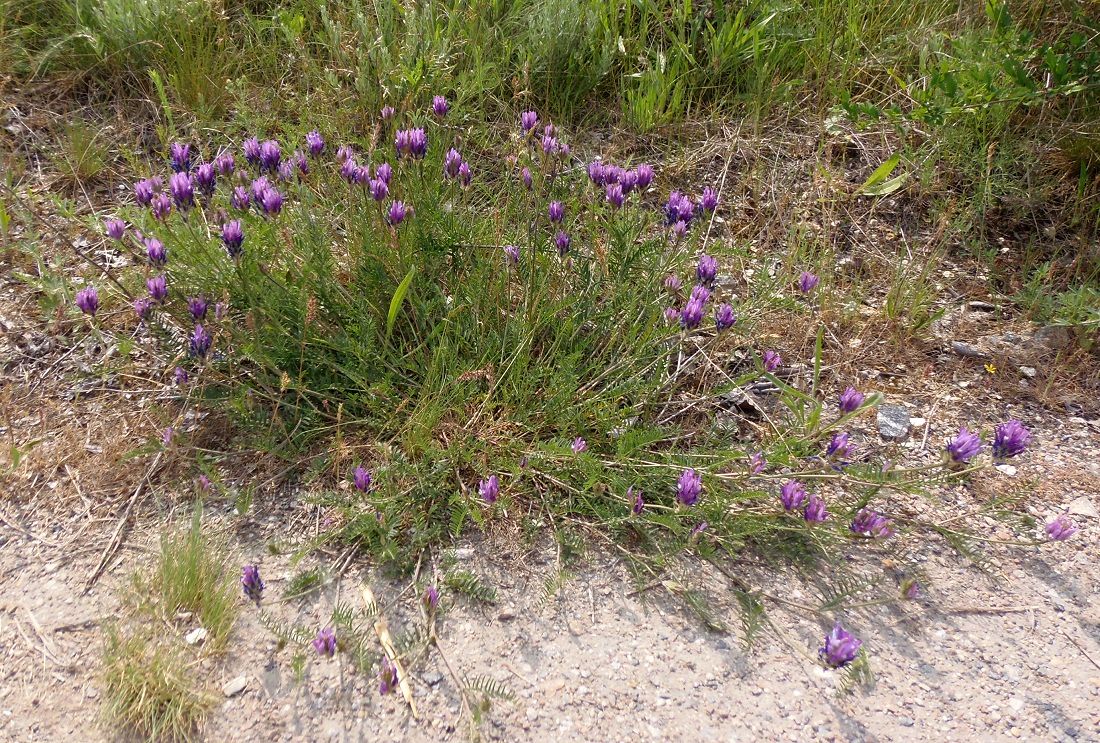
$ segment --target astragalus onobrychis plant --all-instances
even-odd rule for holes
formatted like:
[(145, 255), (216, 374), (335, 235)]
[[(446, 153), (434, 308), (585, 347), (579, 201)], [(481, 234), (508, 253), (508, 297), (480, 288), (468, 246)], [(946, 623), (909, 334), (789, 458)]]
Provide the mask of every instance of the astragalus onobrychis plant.
[[(786, 360), (753, 342), (761, 309), (734, 295), (739, 284), (707, 250), (720, 195), (708, 185), (691, 194), (667, 190), (647, 163), (581, 162), (556, 126), (524, 111), (510, 132), (489, 143), (472, 140), (442, 96), (418, 112), (384, 108), (364, 142), (313, 131), (288, 139), (172, 146), (167, 169), (141, 181), (105, 232), (144, 265), (125, 281), (141, 332), (155, 333), (179, 353), (174, 382), (197, 405), (218, 400), (287, 441), (332, 443), (329, 470), (355, 484), (320, 496), (338, 515), (326, 539), (343, 539), (404, 566), (472, 521), (486, 530), (509, 524), (533, 532), (550, 525), (564, 545), (580, 532), (614, 544), (642, 581), (663, 580), (703, 614), (709, 606), (690, 576), (693, 557), (721, 566), (752, 629), (770, 596), (737, 577), (729, 558), (747, 551), (802, 569), (821, 590), (816, 612), (918, 595), (918, 575), (903, 558), (916, 539), (934, 532), (971, 556), (980, 556), (981, 535), (921, 514), (900, 494), (967, 480), (996, 461), (1024, 453), (1030, 435), (1018, 421), (1002, 423), (989, 443), (967, 429), (913, 467), (892, 466), (853, 436), (853, 425), (880, 397), (824, 384), (822, 333), (812, 359)], [(871, 581), (844, 570), (844, 555), (856, 541), (902, 556), (902, 569)], [(809, 270), (789, 275), (782, 301), (788, 310), (815, 317), (826, 286)], [(820, 649), (823, 661), (838, 668), (857, 658), (861, 642), (838, 625)], [(736, 425), (715, 425), (716, 414), (748, 398), (757, 417)], [(100, 300), (86, 289), (79, 307), (94, 320)], [(994, 500), (986, 513), (1015, 516), (1014, 503)], [(1065, 539), (1074, 527), (1060, 523), (1047, 535)]]

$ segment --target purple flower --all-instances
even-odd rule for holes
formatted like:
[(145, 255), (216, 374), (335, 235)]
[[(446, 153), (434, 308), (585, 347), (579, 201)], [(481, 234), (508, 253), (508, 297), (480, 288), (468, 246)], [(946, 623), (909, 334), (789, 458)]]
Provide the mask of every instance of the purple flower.
[(563, 221), (565, 212), (564, 205), (559, 201), (553, 201), (549, 203), (548, 211), (548, 215), (551, 222), (560, 223)]
[(387, 695), (398, 687), (398, 676), (396, 667), (388, 657), (383, 657), (379, 669), (379, 690), (381, 695)]
[(163, 446), (167, 447), (171, 444), (174, 437), (174, 427), (166, 427), (162, 432), (161, 437)]
[(676, 495), (678, 502), (686, 506), (692, 506), (696, 504), (702, 492), (702, 483), (701, 476), (696, 473), (694, 469), (688, 468), (683, 471), (678, 480), (678, 486)]
[(571, 237), (565, 232), (559, 230), (556, 234), (554, 240), (555, 245), (560, 257), (564, 257), (569, 251), (571, 243)]
[(626, 492), (626, 497), (631, 506), (631, 512), (635, 515), (639, 515), (643, 512), (645, 505), (644, 499), (641, 491), (635, 492), (633, 486), (629, 486)]
[(1077, 526), (1064, 514), (1063, 513), (1045, 525), (1045, 532), (1050, 539), (1056, 541), (1065, 541), (1075, 534), (1078, 530)]
[(353, 472), (353, 481), (356, 488), (362, 492), (366, 492), (371, 489), (372, 481), (372, 476), (370, 471), (359, 465)]
[(439, 602), (440, 596), (438, 589), (434, 585), (430, 585), (425, 591), (422, 600), (425, 607), (429, 612), (434, 611), (437, 607)]
[(686, 236), (688, 227), (686, 222), (682, 220), (679, 220), (672, 224), (671, 231), (673, 235), (677, 240), (681, 240)]
[(228, 254), (231, 258), (236, 259), (242, 254), (242, 250), (244, 238), (243, 228), (240, 220), (232, 220), (224, 224), (222, 228), (222, 239)]
[(775, 372), (782, 364), (782, 357), (777, 353), (767, 349), (763, 354), (763, 367), (768, 372)]
[(480, 497), (487, 503), (491, 504), (497, 501), (499, 494), (499, 478), (495, 475), (491, 475), (488, 479), (479, 481), (478, 489)]
[(350, 145), (340, 145), (336, 152), (335, 158), (338, 163), (343, 164), (350, 160), (354, 160), (354, 151)]
[(312, 642), (312, 646), (318, 655), (329, 657), (334, 656), (337, 646), (337, 641), (334, 628), (330, 627), (326, 627), (318, 632), (315, 638)]
[(296, 173), (295, 164), (292, 160), (285, 160), (280, 163), (277, 170), (278, 179), (283, 182), (288, 182), (294, 179)]
[(700, 205), (705, 212), (713, 212), (717, 208), (718, 202), (718, 197), (716, 193), (712, 188), (708, 186), (703, 189), (702, 195), (700, 201)]
[(460, 183), (463, 188), (470, 186), (472, 179), (472, 174), (468, 162), (464, 161), (459, 165), (458, 176)]
[(385, 200), (389, 194), (389, 188), (386, 182), (379, 178), (370, 181), (369, 190), (372, 199), (378, 202)]
[(978, 454), (983, 446), (979, 435), (971, 432), (964, 426), (960, 428), (958, 435), (947, 444), (946, 449), (952, 461), (956, 463), (965, 463)]
[(174, 142), (170, 148), (170, 160), (172, 169), (176, 172), (185, 172), (190, 169), (191, 151), (189, 144)]
[(679, 277), (674, 274), (668, 274), (663, 281), (663, 286), (670, 291), (674, 293), (678, 292), (682, 288), (682, 283)]
[(454, 148), (450, 148), (445, 156), (443, 165), (444, 175), (449, 178), (453, 178), (457, 177), (459, 168), (462, 162), (461, 154)]
[(248, 209), (250, 205), (250, 196), (248, 190), (243, 186), (236, 186), (233, 191), (233, 194), (231, 198), (231, 203), (233, 207), (239, 210), (244, 211)]
[(586, 171), (592, 183), (598, 186), (604, 186), (609, 182), (607, 176), (607, 166), (598, 160), (594, 160), (587, 165)]
[(148, 179), (144, 179), (134, 183), (134, 195), (136, 204), (143, 207), (149, 205), (156, 191), (156, 184), (154, 180)]
[(722, 303), (717, 309), (715, 318), (717, 330), (721, 331), (732, 327), (736, 321), (736, 316), (731, 305), (727, 303)]
[(124, 235), (126, 228), (126, 222), (120, 219), (109, 219), (104, 222), (105, 230), (105, 234), (112, 239), (117, 240), (121, 240)]
[(619, 180), (618, 182), (621, 187), (624, 194), (629, 194), (634, 189), (637, 184), (638, 177), (636, 171), (628, 170), (630, 171), (625, 171), (619, 176)]
[(681, 313), (680, 318), (681, 325), (684, 329), (691, 330), (697, 328), (700, 324), (704, 314), (705, 301), (695, 297), (690, 299), (685, 305)]
[(872, 510), (863, 508), (856, 516), (849, 526), (851, 531), (862, 536), (874, 538), (882, 538), (889, 537), (893, 532), (891, 520)]
[(587, 444), (584, 438), (577, 436), (570, 447), (575, 455), (576, 454), (583, 452), (587, 450)]
[(261, 577), (260, 572), (257, 565), (249, 564), (242, 567), (241, 587), (244, 593), (248, 598), (258, 604), (262, 597), (263, 592), (265, 588), (265, 584)]
[(281, 211), (283, 204), (283, 197), (280, 191), (275, 188), (268, 188), (261, 193), (259, 201), (263, 211), (268, 216), (272, 216), (277, 214)]
[(605, 199), (607, 203), (611, 204), (613, 208), (617, 209), (623, 206), (625, 199), (622, 185), (618, 183), (611, 183), (606, 188)]
[(157, 267), (165, 265), (167, 261), (167, 255), (166, 250), (162, 242), (154, 237), (147, 237), (143, 240), (146, 250), (147, 258), (150, 264)]
[(901, 596), (908, 600), (917, 600), (921, 595), (921, 588), (920, 584), (916, 579), (908, 578), (903, 581), (901, 585)]
[(261, 170), (266, 171), (275, 172), (279, 167), (281, 160), (281, 149), (279, 143), (273, 140), (265, 140), (259, 147), (259, 165)]
[(235, 169), (235, 159), (232, 153), (227, 151), (217, 156), (213, 162), (216, 172), (223, 176), (228, 176), (232, 175)]
[(427, 150), (427, 137), (423, 128), (415, 128), (417, 129), (399, 130), (395, 136), (395, 146), (399, 156), (408, 157), (419, 159), (425, 155)]
[(680, 317), (681, 311), (680, 309), (674, 306), (665, 307), (664, 314), (666, 322), (670, 323), (678, 322)]
[(204, 163), (199, 165), (195, 172), (194, 183), (200, 193), (208, 197), (215, 191), (217, 175), (213, 163)]
[(711, 294), (709, 289), (705, 286), (701, 284), (695, 284), (692, 289), (689, 296), (689, 299), (696, 300), (704, 303), (708, 301)]
[(191, 355), (200, 358), (204, 358), (209, 351), (212, 344), (212, 337), (201, 325), (197, 323), (189, 340), (189, 351)]
[(325, 143), (323, 138), (319, 131), (313, 130), (307, 134), (305, 139), (310, 155), (316, 157), (322, 154), (325, 148)]
[(1030, 431), (1019, 421), (1014, 419), (995, 427), (993, 447), (994, 458), (1001, 459), (1014, 457), (1024, 452), (1030, 440)]
[(697, 537), (709, 528), (709, 524), (705, 521), (702, 521), (694, 526), (689, 536), (689, 539), (693, 539)]
[(864, 402), (865, 396), (849, 385), (841, 394), (839, 398), (839, 407), (842, 414), (848, 414), (857, 410)]
[(387, 123), (392, 121), (395, 117), (396, 113), (394, 107), (387, 105), (382, 108), (380, 113), (382, 120)]
[(153, 302), (147, 298), (138, 298), (133, 303), (134, 310), (140, 321), (144, 322), (148, 318), (153, 306)]
[(393, 172), (392, 167), (387, 163), (383, 163), (376, 167), (375, 174), (377, 179), (382, 181), (389, 185), (391, 181)]
[(528, 167), (524, 167), (521, 171), (521, 178), (525, 187), (529, 192), (532, 188), (533, 181), (532, 175)]
[(816, 494), (809, 494), (803, 513), (804, 518), (807, 522), (818, 523), (823, 522), (829, 517), (824, 500)]
[(818, 285), (820, 281), (819, 277), (812, 273), (804, 270), (800, 275), (798, 285), (799, 290), (804, 294), (808, 294), (814, 290)]
[(204, 319), (207, 313), (208, 307), (208, 301), (202, 296), (188, 298), (187, 302), (188, 310), (192, 317), (196, 321), (200, 321)]
[(670, 195), (665, 207), (666, 222), (671, 225), (679, 221), (686, 223), (690, 222), (694, 216), (695, 212), (694, 205), (690, 198), (678, 191), (673, 191)]
[(759, 474), (764, 471), (767, 465), (767, 461), (763, 453), (764, 452), (756, 452), (749, 456), (749, 471), (753, 474)]
[(75, 296), (75, 303), (82, 313), (94, 317), (99, 307), (99, 300), (97, 290), (93, 287), (89, 286), (78, 291)]
[(647, 164), (639, 164), (635, 170), (636, 176), (636, 186), (641, 189), (648, 187), (652, 183), (654, 176), (653, 168)]
[(780, 491), (780, 499), (783, 506), (786, 511), (794, 510), (803, 506), (807, 499), (808, 495), (803, 485), (799, 481), (791, 480), (782, 485)]
[(388, 223), (396, 227), (401, 224), (407, 218), (412, 209), (408, 207), (401, 200), (396, 200), (391, 203), (388, 212)]
[(166, 279), (164, 275), (159, 275), (147, 279), (146, 285), (150, 296), (153, 301), (159, 303), (165, 300), (167, 295)]
[(516, 246), (512, 245), (508, 245), (503, 248), (509, 264), (514, 266), (518, 264), (520, 256), (520, 249)]
[(182, 366), (178, 366), (174, 368), (173, 377), (173, 381), (178, 386), (182, 386), (188, 383), (189, 379), (189, 374)]
[(183, 211), (190, 209), (194, 201), (194, 188), (191, 176), (188, 172), (177, 172), (170, 177), (169, 182), (169, 190), (176, 205)]
[(150, 204), (152, 213), (155, 219), (162, 221), (166, 220), (172, 209), (172, 200), (167, 194), (159, 193), (153, 196)]
[(526, 134), (530, 133), (538, 124), (538, 114), (534, 111), (525, 111), (521, 113), (520, 121), (523, 132)]
[(449, 109), (448, 103), (445, 97), (440, 95), (433, 96), (432, 109), (433, 113), (438, 117), (442, 117), (446, 115)]
[(699, 259), (696, 272), (697, 277), (700, 282), (706, 285), (712, 284), (715, 280), (717, 275), (718, 264), (716, 259), (708, 255), (704, 254)]
[(541, 139), (541, 146), (544, 154), (549, 155), (557, 154), (560, 150), (560, 146), (558, 140), (550, 134), (545, 133)]
[(819, 651), (819, 657), (829, 666), (833, 668), (840, 668), (852, 662), (860, 652), (862, 641), (843, 629), (839, 621), (825, 638), (824, 645)]
[(228, 304), (225, 302), (216, 302), (214, 308), (214, 316), (217, 321), (220, 321), (224, 319), (228, 310)]
[(826, 456), (831, 457), (843, 458), (849, 455), (851, 449), (851, 445), (849, 439), (849, 434), (845, 432), (841, 432), (833, 435), (827, 447)]
[(247, 161), (254, 166), (260, 164), (261, 154), (261, 145), (257, 138), (251, 137), (246, 139), (242, 143), (242, 150)]

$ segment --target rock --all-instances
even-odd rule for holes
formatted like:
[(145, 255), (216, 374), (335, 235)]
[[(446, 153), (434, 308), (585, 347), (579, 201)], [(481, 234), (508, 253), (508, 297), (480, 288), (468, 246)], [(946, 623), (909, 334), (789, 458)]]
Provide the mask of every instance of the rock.
[(982, 358), (987, 355), (980, 349), (973, 345), (960, 341), (952, 341), (951, 344), (952, 351), (961, 356), (973, 358)]
[(885, 404), (879, 406), (877, 412), (877, 423), (880, 435), (886, 440), (901, 441), (907, 437), (910, 429), (910, 417), (909, 412), (905, 406)]
[(207, 630), (201, 627), (197, 627), (187, 634), (184, 639), (186, 644), (191, 645), (195, 645), (204, 641), (208, 635)]
[(1038, 329), (1032, 336), (1031, 341), (1035, 344), (1040, 345), (1051, 351), (1056, 351), (1065, 350), (1072, 346), (1073, 342), (1072, 335), (1067, 327), (1055, 325), (1050, 325)]
[(1005, 475), (1011, 477), (1015, 476), (1017, 472), (1017, 468), (1014, 466), (1009, 464), (1005, 464), (996, 464), (995, 469)]
[(979, 311), (992, 312), (997, 310), (997, 306), (987, 302), (975, 300), (967, 303), (967, 308), (972, 311)]
[(1092, 500), (1089, 496), (1081, 496), (1071, 501), (1068, 507), (1068, 512), (1072, 515), (1086, 516), (1092, 518), (1100, 518), (1100, 514)]
[(516, 611), (514, 607), (505, 607), (498, 613), (497, 618), (500, 621), (508, 621), (514, 619), (516, 616)]
[(443, 678), (442, 674), (435, 671), (434, 671), (423, 674), (423, 681), (428, 685), (433, 687), (442, 682)]
[(1026, 366), (1020, 366), (1019, 369), (1020, 373), (1025, 377), (1029, 379), (1034, 379), (1037, 375), (1037, 371), (1034, 367)]
[(223, 694), (227, 697), (232, 697), (242, 692), (248, 686), (248, 678), (245, 676), (239, 676), (223, 684), (222, 688)]

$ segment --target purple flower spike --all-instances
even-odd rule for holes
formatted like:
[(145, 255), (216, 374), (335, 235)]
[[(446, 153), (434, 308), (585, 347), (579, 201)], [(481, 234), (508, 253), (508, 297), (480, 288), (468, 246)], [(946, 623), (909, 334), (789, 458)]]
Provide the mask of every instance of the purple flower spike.
[(763, 472), (767, 465), (767, 461), (763, 453), (764, 452), (756, 452), (749, 456), (749, 471), (753, 474), (759, 474)]
[(632, 514), (639, 515), (643, 512), (645, 505), (644, 499), (641, 491), (635, 492), (633, 486), (629, 486), (626, 492), (626, 497), (631, 507)]
[(587, 450), (587, 444), (584, 438), (577, 436), (570, 447), (575, 455), (576, 454), (583, 452)]
[(715, 318), (717, 330), (722, 331), (728, 329), (734, 325), (736, 321), (736, 316), (731, 305), (727, 303), (723, 303), (717, 309)]
[(625, 201), (622, 184), (617, 183), (611, 183), (606, 188), (605, 200), (614, 208), (618, 209), (622, 207)]
[(252, 137), (245, 139), (242, 143), (242, 150), (245, 156), (247, 162), (254, 166), (260, 164), (261, 150), (261, 145), (257, 138)]
[(901, 593), (902, 597), (908, 600), (916, 600), (921, 597), (922, 592), (920, 583), (915, 578), (909, 578), (902, 581), (901, 588)]
[(397, 151), (400, 156), (409, 157), (416, 159), (420, 159), (426, 154), (427, 148), (427, 136), (423, 128), (415, 128), (417, 129), (403, 130), (398, 131), (395, 136), (395, 146)]
[(848, 456), (852, 448), (849, 439), (849, 434), (845, 432), (841, 432), (833, 435), (827, 447), (826, 456), (829, 457), (843, 458)]
[(819, 651), (819, 657), (829, 666), (833, 668), (840, 668), (852, 662), (859, 655), (862, 641), (843, 629), (840, 623), (836, 623), (832, 631), (825, 637), (824, 645)]
[(529, 134), (538, 124), (538, 114), (534, 111), (525, 111), (521, 113), (520, 120), (522, 129), (525, 134)]
[(654, 176), (653, 168), (647, 164), (639, 164), (635, 170), (636, 176), (636, 186), (640, 189), (645, 189), (652, 183)]
[(958, 435), (947, 444), (946, 449), (952, 461), (959, 464), (966, 463), (980, 452), (982, 445), (980, 437), (963, 426), (959, 431)]
[(683, 471), (678, 480), (678, 486), (676, 495), (678, 502), (686, 506), (692, 506), (696, 504), (702, 492), (702, 483), (701, 476), (696, 473), (694, 469), (688, 468)]
[(672, 224), (671, 231), (673, 236), (677, 241), (681, 240), (686, 236), (688, 229), (687, 223), (683, 220), (678, 220)]
[(326, 627), (318, 632), (315, 638), (312, 642), (312, 646), (318, 655), (326, 657), (333, 657), (337, 648), (337, 641), (334, 628), (330, 627)]
[(517, 246), (511, 245), (504, 246), (504, 252), (510, 265), (514, 266), (518, 264), (520, 257), (520, 250)]
[(461, 154), (454, 148), (450, 148), (445, 156), (443, 165), (444, 175), (449, 178), (453, 178), (457, 177), (459, 168), (462, 162)]
[(433, 97), (432, 108), (433, 113), (438, 117), (442, 118), (446, 115), (449, 109), (449, 105), (445, 97), (440, 95), (438, 95)]
[(783, 363), (780, 355), (774, 351), (766, 350), (763, 354), (762, 360), (765, 371), (770, 372), (776, 371)]
[(260, 203), (265, 215), (270, 216), (274, 216), (281, 212), (283, 204), (283, 197), (280, 191), (274, 188), (268, 188), (261, 194)]
[(679, 321), (681, 314), (681, 310), (674, 306), (665, 307), (664, 313), (665, 321), (671, 324)]
[(1063, 513), (1045, 525), (1045, 532), (1050, 539), (1054, 541), (1065, 541), (1074, 535), (1078, 530), (1077, 525), (1064, 514)]
[(143, 207), (150, 204), (155, 193), (156, 189), (154, 181), (149, 179), (144, 179), (134, 183), (134, 195), (136, 204)]
[(179, 366), (174, 368), (173, 377), (173, 381), (178, 386), (186, 385), (189, 381), (189, 374), (183, 367)]
[(166, 279), (164, 275), (158, 275), (148, 279), (146, 283), (149, 294), (152, 300), (158, 303), (162, 302), (166, 299), (167, 295)]
[(389, 194), (389, 188), (387, 184), (384, 180), (378, 178), (370, 181), (369, 189), (371, 198), (377, 202), (381, 202), (387, 198)]
[(716, 210), (718, 203), (718, 197), (715, 191), (710, 187), (703, 188), (703, 190), (700, 202), (702, 209), (707, 212), (713, 212)]
[(804, 518), (807, 522), (816, 523), (824, 522), (829, 517), (824, 500), (816, 494), (810, 494), (808, 498), (806, 505), (803, 511)]
[(544, 134), (541, 140), (541, 146), (545, 155), (556, 155), (560, 150), (560, 145), (557, 139), (550, 134)]
[(430, 612), (434, 611), (438, 607), (440, 596), (438, 589), (434, 585), (430, 585), (425, 591), (423, 596), (422, 601), (426, 609)]
[(856, 516), (850, 525), (850, 531), (865, 537), (876, 538), (883, 538), (891, 536), (893, 532), (891, 520), (872, 510), (863, 508)]
[(197, 358), (204, 358), (209, 351), (212, 344), (212, 338), (208, 332), (203, 328), (201, 324), (197, 324), (194, 329), (189, 341), (189, 351), (191, 355)]
[(549, 203), (548, 211), (548, 215), (551, 222), (560, 223), (563, 221), (565, 212), (564, 205), (559, 201), (553, 201)]
[(393, 172), (392, 167), (387, 163), (381, 163), (376, 169), (375, 174), (377, 179), (382, 181), (389, 185), (391, 181)]
[(663, 286), (671, 292), (674, 293), (678, 292), (682, 288), (682, 283), (679, 277), (674, 274), (668, 274), (663, 281)]
[(170, 158), (172, 169), (176, 172), (186, 172), (190, 170), (191, 154), (190, 145), (177, 142), (171, 145), (170, 150)]
[(994, 458), (1003, 459), (1014, 457), (1024, 452), (1030, 442), (1030, 431), (1019, 421), (1014, 419), (995, 427), (993, 447)]
[(260, 144), (259, 153), (259, 165), (261, 170), (273, 172), (277, 171), (281, 161), (281, 149), (279, 143), (273, 140), (267, 140)]
[(213, 162), (214, 167), (217, 173), (224, 177), (227, 177), (233, 174), (236, 165), (234, 155), (230, 152), (224, 152), (217, 156)]
[(799, 290), (804, 294), (808, 294), (814, 290), (819, 284), (820, 280), (818, 276), (808, 271), (803, 271), (800, 275), (798, 285)]
[(155, 219), (159, 221), (165, 221), (169, 215), (172, 209), (172, 200), (167, 194), (159, 193), (152, 197), (150, 204), (152, 213)]
[(322, 154), (325, 148), (325, 143), (323, 138), (319, 131), (313, 130), (306, 135), (306, 142), (310, 155), (316, 157)]
[(250, 196), (247, 188), (243, 186), (236, 186), (231, 197), (231, 203), (234, 208), (243, 211), (249, 210), (250, 202)]
[(208, 308), (208, 301), (202, 296), (188, 298), (187, 302), (188, 310), (192, 317), (197, 322), (203, 320), (206, 316)]
[(680, 315), (680, 322), (682, 327), (687, 330), (691, 330), (697, 328), (701, 323), (704, 313), (705, 301), (696, 297), (692, 297), (685, 305)]
[(706, 285), (712, 284), (716, 280), (718, 265), (716, 259), (705, 254), (700, 257), (697, 267), (696, 274), (699, 281)]
[(625, 194), (629, 194), (636, 187), (638, 179), (637, 172), (632, 170), (623, 172), (619, 179), (619, 184)]
[(459, 165), (458, 174), (459, 182), (463, 188), (469, 187), (472, 181), (472, 174), (468, 162), (464, 161)]
[(167, 255), (166, 250), (162, 242), (154, 237), (146, 237), (143, 241), (146, 249), (147, 259), (152, 266), (159, 267), (164, 265), (167, 261)]
[(75, 303), (82, 313), (94, 317), (99, 307), (99, 300), (97, 290), (93, 287), (89, 286), (78, 291), (75, 296)]
[(261, 577), (260, 572), (257, 565), (249, 564), (242, 568), (241, 586), (244, 593), (248, 598), (258, 604), (261, 600), (263, 592), (265, 588), (265, 584)]
[(785, 510), (790, 511), (794, 510), (803, 506), (807, 500), (808, 496), (804, 486), (798, 481), (792, 480), (782, 484), (780, 492), (780, 499)]
[(492, 475), (486, 480), (479, 481), (478, 489), (480, 497), (488, 504), (492, 504), (496, 502), (499, 496), (499, 480), (496, 475)]
[(388, 222), (395, 227), (399, 225), (408, 217), (412, 210), (399, 200), (395, 200), (391, 204), (388, 211)]
[(126, 229), (126, 222), (120, 219), (110, 219), (105, 221), (104, 225), (105, 229), (105, 234), (112, 239), (117, 240), (121, 240), (125, 233)]
[(147, 320), (153, 306), (152, 300), (145, 298), (138, 298), (133, 303), (133, 307), (139, 321), (143, 322)]
[(278, 179), (283, 182), (288, 182), (294, 179), (296, 172), (295, 162), (291, 160), (286, 160), (281, 162), (277, 169)]
[(387, 123), (391, 122), (395, 117), (396, 113), (395, 108), (389, 105), (385, 105), (381, 110), (380, 114), (383, 121)]
[(353, 481), (356, 488), (362, 492), (366, 492), (370, 490), (372, 485), (372, 473), (359, 464), (353, 472)]
[(532, 188), (533, 184), (533, 180), (532, 175), (528, 167), (524, 167), (521, 171), (521, 178), (525, 187), (529, 192)]
[(194, 202), (194, 187), (190, 173), (185, 172), (179, 172), (172, 175), (169, 180), (169, 190), (176, 205), (182, 211), (186, 211), (190, 209)]
[(564, 257), (569, 252), (571, 244), (571, 239), (569, 235), (563, 231), (558, 231), (555, 236), (554, 241), (555, 245), (560, 257)]
[(212, 163), (203, 163), (196, 168), (194, 179), (194, 184), (198, 189), (201, 194), (208, 197), (214, 193), (216, 186), (217, 173), (215, 167)]
[(398, 687), (398, 676), (396, 667), (388, 657), (383, 657), (379, 669), (379, 691), (381, 695), (386, 695), (390, 693)]
[(244, 232), (240, 220), (232, 220), (224, 224), (222, 228), (222, 239), (228, 253), (231, 258), (236, 259), (240, 257), (243, 251)]
[(841, 394), (839, 400), (839, 407), (842, 414), (848, 414), (857, 410), (864, 402), (865, 396), (853, 387), (849, 386)]

